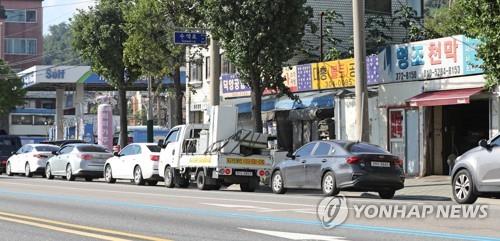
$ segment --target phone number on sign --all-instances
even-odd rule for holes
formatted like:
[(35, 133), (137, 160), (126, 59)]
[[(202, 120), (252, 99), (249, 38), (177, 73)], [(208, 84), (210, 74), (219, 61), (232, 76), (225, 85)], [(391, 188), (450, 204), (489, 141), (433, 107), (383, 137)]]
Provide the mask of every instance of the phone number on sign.
[(450, 67), (446, 67), (430, 69), (423, 70), (424, 78), (427, 78), (425, 79), (440, 77), (457, 75), (461, 74), (461, 70), (460, 66), (452, 66)]

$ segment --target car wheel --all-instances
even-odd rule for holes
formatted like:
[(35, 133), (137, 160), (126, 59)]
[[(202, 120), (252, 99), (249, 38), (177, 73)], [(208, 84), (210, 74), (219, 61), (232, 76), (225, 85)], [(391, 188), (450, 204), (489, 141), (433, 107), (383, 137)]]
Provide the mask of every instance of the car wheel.
[(33, 173), (31, 172), (29, 163), (26, 163), (25, 168), (25, 176), (28, 177), (32, 177), (33, 175)]
[(462, 204), (471, 204), (475, 202), (477, 200), (478, 196), (475, 192), (473, 180), (470, 174), (467, 170), (463, 169), (458, 172), (453, 179), (453, 197), (457, 203)]
[(144, 185), (145, 183), (145, 181), (144, 181), (141, 169), (139, 166), (136, 166), (134, 170), (134, 183), (137, 185)]
[(391, 199), (393, 198), (395, 194), (395, 190), (387, 190), (383, 191), (379, 191), (379, 193), (378, 191), (380, 198), (385, 199)]
[(286, 188), (284, 187), (284, 183), (282, 175), (280, 171), (276, 171), (272, 176), (271, 183), (272, 191), (277, 194), (283, 194), (286, 192)]
[(164, 172), (165, 178), (164, 177), (165, 186), (168, 188), (173, 188), (175, 186), (174, 179), (174, 173), (173, 169), (169, 166), (165, 168), (165, 174)]
[(106, 182), (109, 183), (114, 183), (117, 181), (115, 180), (117, 179), (113, 178), (112, 173), (112, 169), (110, 165), (107, 165), (105, 169), (104, 177)]
[(324, 195), (327, 196), (334, 196), (336, 195), (341, 191), (337, 188), (336, 183), (335, 177), (333, 173), (334, 172), (329, 171), (327, 172), (326, 172), (322, 179), (322, 190)]
[(203, 170), (202, 170), (197, 173), (197, 174), (196, 180), (197, 188), (201, 190), (209, 190), (209, 185), (206, 184), (206, 178), (205, 174)]
[(51, 168), (50, 164), (47, 164), (45, 170), (45, 177), (50, 180), (53, 179), (54, 179), (54, 177), (51, 172)]
[(257, 188), (259, 184), (259, 180), (254, 179), (250, 179), (248, 183), (244, 183), (240, 184), (240, 190), (243, 192), (254, 192)]
[(85, 177), (85, 181), (89, 182), (93, 181), (93, 178), (91, 177)]
[(68, 164), (66, 168), (66, 180), (70, 181), (74, 181), (75, 179), (74, 175), (72, 173), (72, 168), (70, 164)]
[(11, 170), (11, 165), (9, 161), (6, 166), (6, 174), (9, 176), (13, 176), (13, 174)]
[(159, 181), (153, 180), (150, 180), (146, 181), (147, 185), (150, 186), (156, 186), (158, 182)]

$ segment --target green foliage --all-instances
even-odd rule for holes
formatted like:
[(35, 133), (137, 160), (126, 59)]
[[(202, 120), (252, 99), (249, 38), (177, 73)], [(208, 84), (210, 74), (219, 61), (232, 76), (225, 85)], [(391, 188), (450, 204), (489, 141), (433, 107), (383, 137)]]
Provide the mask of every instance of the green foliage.
[(8, 113), (13, 108), (18, 105), (24, 104), (24, 97), (26, 93), (25, 89), (23, 89), (23, 82), (11, 69), (4, 61), (0, 59), (0, 85), (2, 86), (0, 89), (0, 115), (4, 115)]
[(389, 44), (392, 39), (393, 38), (385, 33), (390, 32), (391, 28), (390, 24), (387, 21), (385, 16), (377, 14), (371, 14), (366, 17), (365, 28), (367, 33), (366, 38), (366, 43), (367, 55), (374, 54), (378, 54), (379, 50)]
[(75, 51), (72, 46), (72, 39), (71, 26), (63, 21), (62, 23), (55, 25), (51, 25), (49, 28), (49, 34), (44, 36), (44, 51), (45, 55), (43, 61), (44, 64), (49, 65), (61, 64), (68, 65), (79, 65), (84, 64), (79, 55)]
[(461, 20), (463, 13), (457, 4), (454, 4), (449, 7), (448, 6), (439, 8), (432, 9), (428, 12), (424, 22), (424, 27), (428, 32), (435, 33), (435, 37), (443, 37), (464, 34), (465, 32)]
[(500, 76), (500, 33), (499, 29), (500, 23), (500, 1), (478, 0), (459, 0), (455, 2), (462, 13), (468, 13), (462, 15), (460, 24), (463, 26), (463, 29), (469, 37), (477, 38), (482, 41), (477, 50), (478, 54), (478, 57), (484, 61), (482, 68), (484, 69), (486, 76), (488, 88), (499, 84)]
[(206, 0), (204, 7), (209, 25), (213, 35), (220, 40), (228, 58), (236, 67), (243, 82), (251, 87), (253, 108), (252, 115), (254, 122), (254, 131), (262, 131), (261, 111), (260, 113), (262, 92), (266, 88), (274, 89), (291, 95), (288, 88), (284, 84), (284, 80), (282, 76), (282, 65), (296, 54), (303, 37), (305, 27), (312, 15), (312, 9), (305, 6), (306, 0)]
[(402, 5), (399, 9), (395, 10), (393, 14), (392, 22), (393, 26), (396, 22), (407, 31), (407, 36), (402, 40), (405, 42), (419, 41), (432, 38), (436, 38), (437, 36), (436, 34), (424, 28), (421, 23), (421, 19), (422, 18), (418, 17), (417, 11), (410, 6), (406, 5)]

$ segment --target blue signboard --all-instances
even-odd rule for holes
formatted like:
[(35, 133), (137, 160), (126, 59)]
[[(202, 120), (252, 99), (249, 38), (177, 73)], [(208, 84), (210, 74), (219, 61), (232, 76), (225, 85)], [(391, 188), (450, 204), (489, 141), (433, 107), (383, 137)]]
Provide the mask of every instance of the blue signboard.
[(206, 45), (207, 43), (207, 36), (205, 33), (193, 32), (175, 32), (174, 35), (174, 42), (175, 44), (194, 45)]

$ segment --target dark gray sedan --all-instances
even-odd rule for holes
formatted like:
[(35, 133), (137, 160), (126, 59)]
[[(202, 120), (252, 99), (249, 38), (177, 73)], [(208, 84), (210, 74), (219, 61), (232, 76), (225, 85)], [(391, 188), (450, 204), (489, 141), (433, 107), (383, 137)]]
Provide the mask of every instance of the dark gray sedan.
[(281, 162), (274, 167), (271, 180), (271, 186), (274, 193), (282, 194), (286, 192), (287, 188), (310, 189), (321, 189), (326, 196), (337, 195), (341, 190), (358, 191), (373, 191), (378, 192), (381, 198), (388, 199), (393, 198), (395, 191), (404, 188), (404, 173), (402, 169), (403, 162), (397, 157), (377, 146), (361, 142), (335, 141), (316, 141), (308, 143), (303, 146), (294, 153), (289, 155), (290, 159)]
[(451, 174), (452, 178), (452, 191), (454, 200), (458, 203), (463, 204), (471, 204), (475, 202), (478, 197), (485, 196), (498, 196), (500, 193), (500, 135), (498, 135), (489, 140), (481, 140), (478, 146), (468, 151), (457, 158)]

